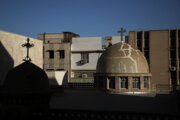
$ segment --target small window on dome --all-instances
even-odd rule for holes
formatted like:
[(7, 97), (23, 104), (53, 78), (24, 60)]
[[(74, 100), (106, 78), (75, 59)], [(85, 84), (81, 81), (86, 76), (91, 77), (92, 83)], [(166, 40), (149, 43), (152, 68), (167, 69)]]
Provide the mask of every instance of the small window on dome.
[(133, 77), (133, 88), (140, 89), (140, 77)]
[(107, 78), (109, 79), (109, 88), (114, 89), (115, 89), (115, 77), (111, 77)]
[(120, 84), (121, 88), (129, 89), (128, 88), (128, 77), (120, 77)]
[(144, 88), (148, 88), (148, 81), (149, 83), (148, 77), (144, 77)]

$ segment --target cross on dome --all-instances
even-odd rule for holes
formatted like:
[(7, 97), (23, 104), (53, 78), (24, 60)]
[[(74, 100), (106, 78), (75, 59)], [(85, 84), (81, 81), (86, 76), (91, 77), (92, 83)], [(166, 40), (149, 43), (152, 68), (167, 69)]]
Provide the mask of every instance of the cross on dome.
[(119, 31), (116, 32), (120, 33), (121, 37), (121, 41), (123, 41), (123, 33), (126, 32), (126, 29), (121, 28)]

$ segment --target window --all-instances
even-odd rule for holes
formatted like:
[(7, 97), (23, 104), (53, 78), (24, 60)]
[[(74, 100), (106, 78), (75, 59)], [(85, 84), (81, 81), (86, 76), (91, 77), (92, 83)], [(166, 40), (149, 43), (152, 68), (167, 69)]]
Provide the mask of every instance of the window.
[(148, 88), (148, 84), (149, 86), (148, 81), (149, 83), (148, 77), (144, 77), (144, 88)]
[(140, 77), (133, 77), (133, 88), (141, 89), (140, 88)]
[(115, 77), (111, 77), (107, 78), (109, 79), (109, 88), (114, 89), (115, 89)]
[(125, 88), (128, 89), (128, 77), (120, 77), (120, 82), (121, 86), (120, 84), (121, 88)]
[(137, 47), (141, 52), (142, 50), (142, 32), (137, 32)]
[(59, 57), (60, 59), (64, 59), (65, 57), (65, 51), (63, 50), (59, 50)]
[(149, 32), (147, 30), (144, 34), (145, 39), (149, 39)]
[(52, 59), (54, 58), (54, 51), (53, 50), (49, 50), (49, 58)]
[(171, 50), (170, 53), (170, 58), (172, 59), (176, 59), (176, 50)]
[(89, 63), (89, 53), (81, 53), (81, 62), (84, 63)]

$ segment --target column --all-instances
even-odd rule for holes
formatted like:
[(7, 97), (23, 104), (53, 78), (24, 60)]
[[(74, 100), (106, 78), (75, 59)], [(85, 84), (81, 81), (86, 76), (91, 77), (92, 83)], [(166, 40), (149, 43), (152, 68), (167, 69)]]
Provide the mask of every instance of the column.
[(151, 80), (149, 76), (148, 79), (148, 89), (151, 90), (151, 81), (149, 80)]
[(129, 76), (128, 79), (128, 90), (132, 90), (132, 76)]
[(140, 76), (140, 89), (144, 89), (144, 76)]
[(107, 84), (107, 87), (105, 88), (109, 89), (109, 78), (107, 76), (106, 80)]
[(120, 80), (118, 76), (116, 76), (115, 79), (115, 89), (118, 90), (120, 89)]

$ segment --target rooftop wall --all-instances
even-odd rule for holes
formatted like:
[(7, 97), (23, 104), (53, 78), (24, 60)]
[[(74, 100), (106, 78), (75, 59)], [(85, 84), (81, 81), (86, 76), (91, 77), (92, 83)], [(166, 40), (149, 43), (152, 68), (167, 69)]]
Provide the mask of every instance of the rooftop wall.
[(78, 38), (73, 38), (72, 41), (71, 50), (74, 51), (81, 51), (96, 50), (102, 50), (102, 38), (100, 37), (82, 37)]

